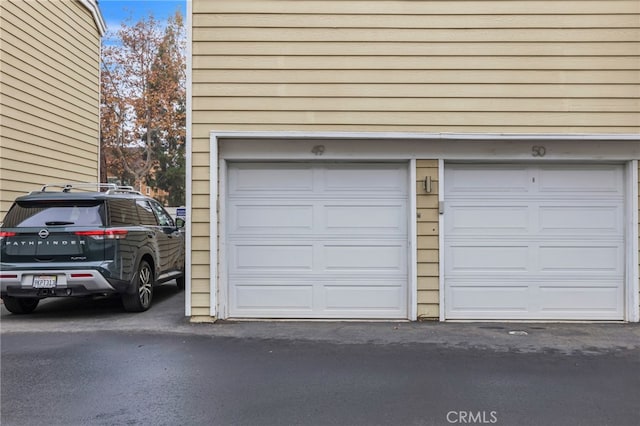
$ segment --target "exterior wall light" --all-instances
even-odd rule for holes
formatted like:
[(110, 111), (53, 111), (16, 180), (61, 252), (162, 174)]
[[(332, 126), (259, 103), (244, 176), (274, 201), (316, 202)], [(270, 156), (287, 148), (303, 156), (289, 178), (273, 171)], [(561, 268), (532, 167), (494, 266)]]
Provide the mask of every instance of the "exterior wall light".
[(427, 193), (431, 193), (432, 191), (432, 181), (431, 176), (427, 176), (424, 178), (423, 185), (424, 191)]

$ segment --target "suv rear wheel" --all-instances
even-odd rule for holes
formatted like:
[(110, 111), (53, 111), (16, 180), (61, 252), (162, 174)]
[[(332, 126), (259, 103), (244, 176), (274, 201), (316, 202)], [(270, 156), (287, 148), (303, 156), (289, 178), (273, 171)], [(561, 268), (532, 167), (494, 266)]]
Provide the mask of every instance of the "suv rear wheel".
[(177, 278), (176, 281), (177, 287), (180, 291), (185, 289), (185, 278), (184, 271), (182, 276)]
[(33, 312), (36, 308), (40, 300), (36, 298), (18, 298), (7, 296), (2, 299), (7, 310), (14, 314), (27, 314)]
[(137, 272), (134, 278), (135, 291), (132, 293), (127, 293), (122, 295), (122, 300), (125, 310), (131, 312), (140, 312), (145, 311), (150, 308), (153, 296), (153, 288), (154, 280), (153, 271), (148, 262), (143, 260), (140, 264)]

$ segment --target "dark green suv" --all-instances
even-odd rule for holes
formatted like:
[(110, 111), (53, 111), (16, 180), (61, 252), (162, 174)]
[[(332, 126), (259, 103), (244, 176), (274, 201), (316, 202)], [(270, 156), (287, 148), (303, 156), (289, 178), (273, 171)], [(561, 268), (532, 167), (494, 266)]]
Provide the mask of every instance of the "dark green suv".
[(182, 228), (185, 222), (179, 219), (177, 224), (158, 202), (130, 188), (108, 184), (66, 184), (62, 185), (46, 185), (39, 191), (17, 198), (5, 217), (0, 230), (0, 295), (6, 308), (12, 313), (23, 314), (32, 312), (44, 297), (74, 297), (119, 294), (127, 311), (138, 312), (147, 310), (152, 304), (154, 285), (175, 279), (179, 288), (185, 288), (185, 246)]

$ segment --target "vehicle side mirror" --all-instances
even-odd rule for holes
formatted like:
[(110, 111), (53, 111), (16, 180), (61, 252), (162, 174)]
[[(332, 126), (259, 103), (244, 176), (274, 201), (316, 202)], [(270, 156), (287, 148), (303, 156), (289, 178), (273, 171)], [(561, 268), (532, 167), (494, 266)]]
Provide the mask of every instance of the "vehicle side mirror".
[(186, 223), (186, 221), (184, 219), (180, 218), (176, 218), (175, 223), (177, 228), (184, 228)]

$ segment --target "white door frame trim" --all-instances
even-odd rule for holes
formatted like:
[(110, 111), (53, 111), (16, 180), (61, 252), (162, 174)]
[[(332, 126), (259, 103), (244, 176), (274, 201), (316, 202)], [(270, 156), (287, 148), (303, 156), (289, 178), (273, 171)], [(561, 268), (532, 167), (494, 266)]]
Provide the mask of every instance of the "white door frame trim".
[(439, 240), (439, 272), (438, 276), (439, 280), (439, 321), (445, 321), (445, 312), (444, 307), (446, 302), (445, 297), (445, 272), (444, 268), (445, 260), (444, 240), (445, 218), (444, 212), (445, 204), (444, 192), (445, 184), (445, 172), (444, 174), (445, 161), (441, 157), (438, 161), (438, 186), (439, 190), (438, 195), (439, 225), (439, 230), (438, 234)]
[(211, 200), (219, 200), (220, 194), (220, 188), (224, 187), (219, 181), (218, 145), (217, 143), (210, 146), (210, 190), (211, 194), (210, 199), (210, 236), (209, 240), (210, 258), (210, 290), (209, 294), (210, 298), (210, 317), (217, 317), (218, 313), (218, 302), (217, 295), (219, 288), (217, 279), (219, 275), (218, 266), (218, 236), (220, 227), (218, 226), (219, 220), (219, 203)]
[(417, 321), (418, 291), (418, 275), (417, 266), (418, 262), (417, 255), (417, 182), (416, 159), (412, 158), (409, 162), (409, 197), (408, 204), (409, 214), (407, 215), (409, 222), (407, 229), (409, 233), (408, 238), (408, 245), (409, 255), (407, 260), (409, 263), (407, 268), (409, 283), (409, 293), (407, 299), (407, 312), (411, 321)]
[(639, 212), (638, 197), (639, 199), (638, 186), (639, 179), (638, 172), (638, 160), (632, 160), (627, 163), (626, 168), (626, 211), (625, 217), (627, 218), (626, 227), (629, 231), (630, 238), (626, 238), (626, 252), (627, 282), (625, 288), (626, 299), (625, 320), (632, 322), (640, 322), (640, 297), (639, 290), (640, 286), (639, 269), (640, 258), (639, 253), (638, 239), (639, 233)]
[[(556, 161), (560, 162), (581, 161), (599, 162), (616, 161), (627, 163), (629, 171), (627, 179), (631, 200), (627, 214), (631, 235), (627, 256), (629, 273), (625, 289), (627, 295), (625, 320), (640, 321), (638, 265), (638, 178), (637, 160), (640, 156), (640, 135), (634, 134), (589, 135), (585, 134), (463, 134), (443, 133), (433, 134), (411, 133), (285, 132), (210, 131), (210, 191), (212, 200), (219, 200), (219, 205), (211, 202), (210, 225), (210, 316), (224, 318), (227, 311), (220, 283), (225, 274), (223, 243), (219, 246), (218, 239), (225, 236), (223, 228), (218, 229), (218, 219), (224, 215), (224, 199), (219, 198), (226, 183), (226, 161), (311, 161), (320, 159), (310, 149), (319, 143), (329, 145), (321, 157), (323, 161), (408, 161), (410, 175), (415, 178), (415, 159), (439, 159), (439, 200), (443, 201), (444, 161)], [(411, 268), (409, 272), (409, 317), (413, 320), (417, 319), (417, 262), (413, 258), (418, 243), (415, 220), (411, 224), (410, 246)], [(545, 159), (532, 157), (531, 145), (544, 142), (547, 146)], [(410, 185), (410, 209), (409, 220), (416, 215), (416, 182)], [(440, 273), (440, 319), (444, 321), (444, 276)], [(443, 255), (440, 249), (440, 271), (443, 271)], [(444, 229), (442, 215), (440, 215), (440, 230)], [(191, 240), (191, 227), (187, 228), (189, 240)], [(439, 234), (441, 249), (443, 234), (442, 230)], [(231, 144), (224, 145), (225, 140), (233, 140)]]

